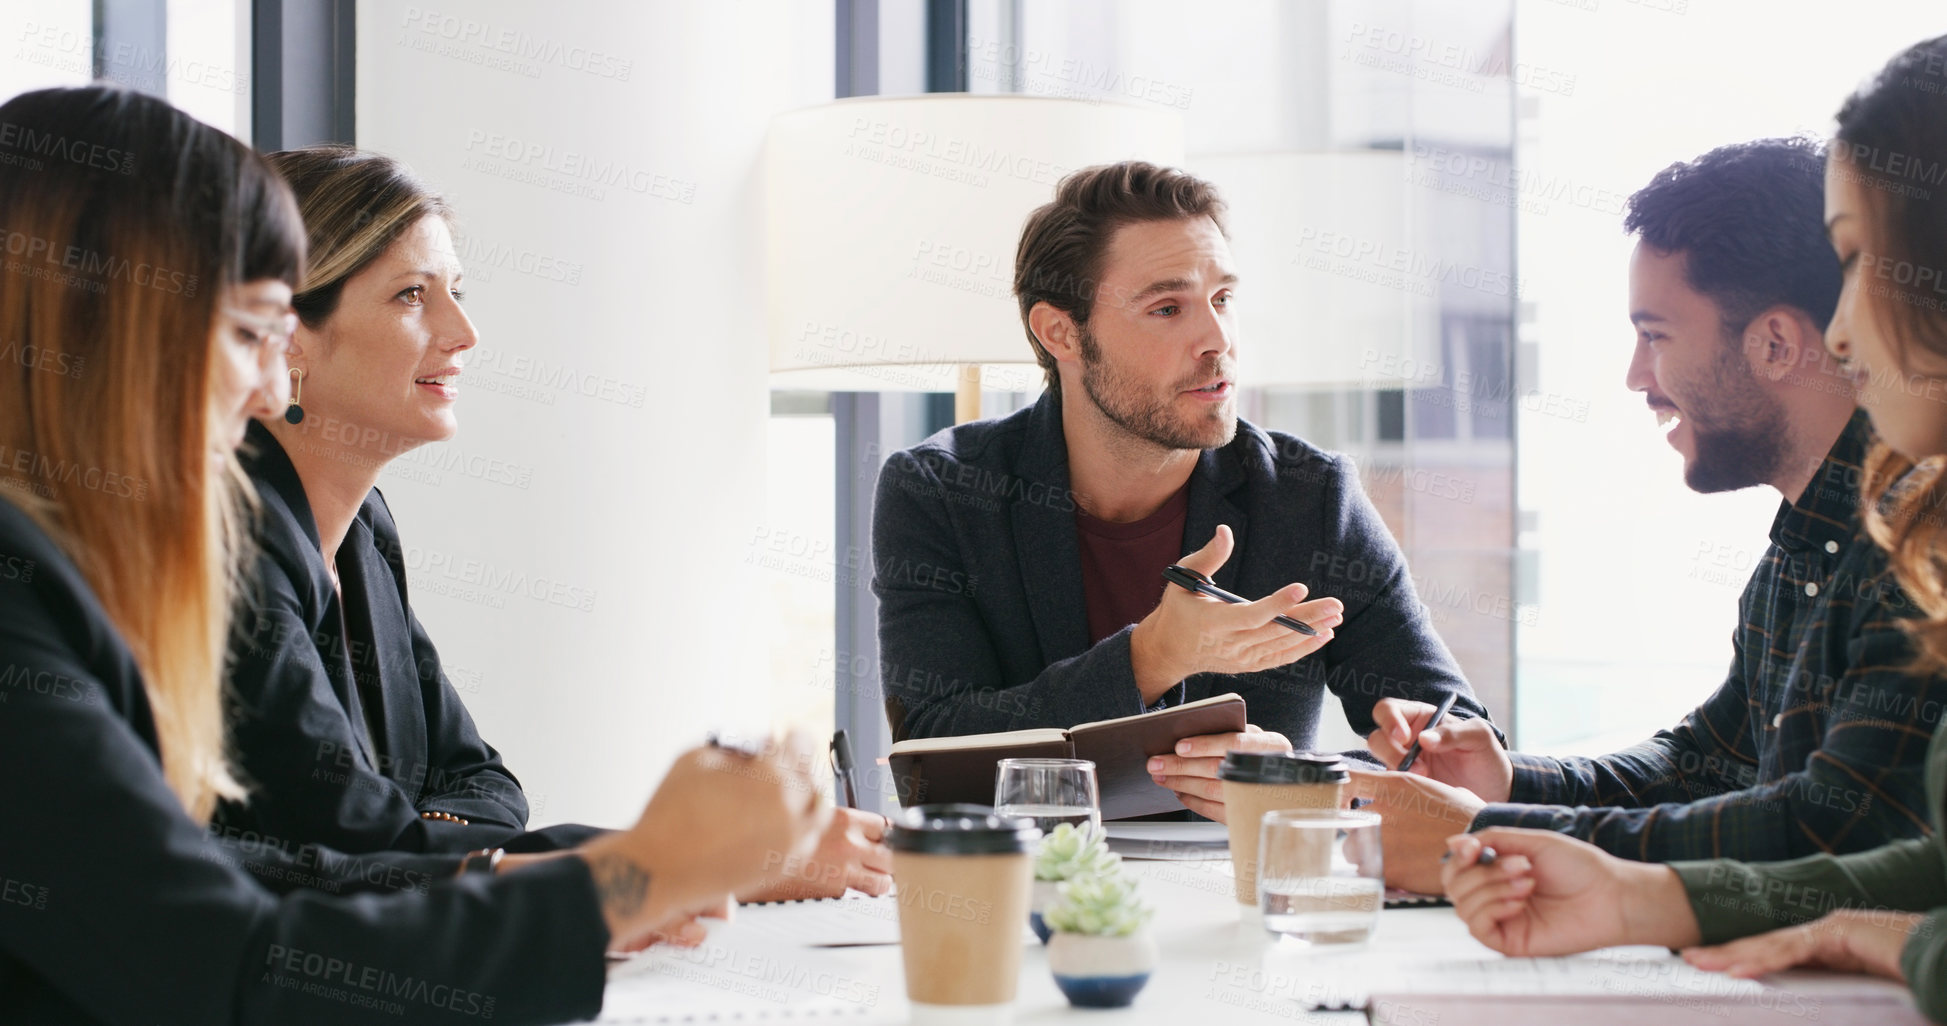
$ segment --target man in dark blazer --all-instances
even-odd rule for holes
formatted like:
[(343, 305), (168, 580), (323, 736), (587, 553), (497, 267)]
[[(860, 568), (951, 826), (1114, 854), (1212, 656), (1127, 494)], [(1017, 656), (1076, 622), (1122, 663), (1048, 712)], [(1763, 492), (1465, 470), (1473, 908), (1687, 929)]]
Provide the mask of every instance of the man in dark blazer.
[[(1433, 702), (1453, 692), (1457, 717), (1487, 717), (1419, 602), (1399, 549), (1363, 492), (1351, 461), (1236, 418), (1237, 354), (1231, 296), (1236, 279), (1224, 233), (1222, 203), (1211, 186), (1178, 171), (1127, 161), (1075, 173), (1028, 219), (1016, 258), (1015, 293), (1048, 389), (1034, 406), (998, 420), (960, 425), (890, 457), (878, 482), (873, 529), (882, 682), (896, 740), (1073, 724), (1141, 713), (1230, 691), (1244, 695), (1253, 724), (1249, 732), (1191, 739), (1149, 764), (1152, 776), (1198, 814), (1223, 818), (1217, 767), (1225, 750), (1310, 748), (1326, 690), (1338, 695), (1353, 730), (1371, 732), (1373, 705), (1386, 696)], [(1160, 571), (1174, 561), (1207, 574), (1221, 587), (1257, 601), (1232, 606), (1163, 584)], [(1271, 621), (1283, 613), (1320, 629), (1308, 638)], [(1307, 580), (1334, 582), (1332, 596), (1308, 600)]]

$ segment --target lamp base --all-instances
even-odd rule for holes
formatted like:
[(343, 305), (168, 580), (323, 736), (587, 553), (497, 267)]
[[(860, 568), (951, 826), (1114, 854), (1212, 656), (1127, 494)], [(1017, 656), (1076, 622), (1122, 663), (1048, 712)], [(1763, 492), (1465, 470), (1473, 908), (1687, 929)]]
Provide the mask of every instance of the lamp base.
[(981, 366), (977, 364), (962, 364), (959, 369), (955, 398), (955, 424), (964, 424), (981, 418)]

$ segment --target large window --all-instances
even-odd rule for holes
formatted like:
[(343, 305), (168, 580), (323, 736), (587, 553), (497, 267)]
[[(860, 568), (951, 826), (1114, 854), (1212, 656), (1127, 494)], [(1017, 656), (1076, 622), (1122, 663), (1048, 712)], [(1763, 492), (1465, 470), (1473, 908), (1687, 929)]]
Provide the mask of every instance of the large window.
[[(1466, 154), (1460, 166), (1509, 164), (1515, 99), (1509, 55), (1511, 3), (1444, 5), (1361, 0), (1297, 4), (1245, 0), (1189, 11), (1168, 1), (1066, 0), (1022, 5), (1014, 36), (983, 47), (973, 31), (975, 75), (1029, 93), (1165, 106), (1180, 111), (1186, 127), (1186, 169), (1226, 184), (1227, 174), (1261, 160), (1377, 157), (1386, 179), (1366, 214), (1395, 228), (1326, 243), (1325, 208), (1341, 198), (1292, 186), (1277, 212), (1291, 240), (1247, 248), (1246, 236), (1265, 225), (1232, 225), (1240, 263), (1242, 416), (1356, 458), (1369, 494), (1405, 551), (1423, 602), (1482, 699), (1504, 720), (1512, 697), (1514, 628), (1533, 613), (1514, 585), (1513, 424), (1520, 414), (1514, 367), (1513, 210), (1447, 170), (1450, 154)], [(1411, 358), (1394, 359), (1396, 340), (1340, 335), (1342, 320), (1253, 316), (1252, 281), (1278, 281), (1276, 262), (1302, 260), (1349, 283), (1379, 282), (1378, 315), (1390, 305)], [(1279, 380), (1294, 361), (1265, 358), (1273, 347), (1297, 347), (1309, 352), (1374, 345), (1387, 356), (1360, 360), (1357, 373)], [(1335, 703), (1328, 703), (1320, 747), (1355, 747)], [(1316, 593), (1331, 593), (1333, 569), (1327, 566), (1310, 582)]]
[[(1753, 20), (1748, 9), (1683, 3), (1514, 1), (1459, 5), (1372, 0), (1296, 4), (1243, 0), (1189, 7), (1169, 0), (981, 0), (969, 6), (967, 88), (1172, 107), (1185, 119), (1189, 170), (1267, 153), (1327, 151), (1397, 153), (1412, 250), (1389, 261), (1335, 262), (1332, 273), (1367, 276), (1387, 262), (1403, 303), (1415, 303), (1416, 364), (1360, 382), (1260, 382), (1242, 398), (1246, 418), (1355, 457), (1371, 497), (1407, 554), (1422, 601), (1478, 691), (1525, 749), (1560, 752), (1608, 751), (1673, 723), (1722, 680), (1739, 593), (1764, 545), (1779, 496), (1765, 489), (1702, 497), (1685, 489), (1676, 460), (1621, 377), (1629, 355), (1622, 201), (1664, 165), (1743, 138), (1828, 131), (1831, 111), (1860, 77), (1910, 41), (1947, 28), (1947, 15), (1915, 0), (1873, 2), (1839, 34), (1807, 35), (1822, 7)], [(922, 30), (918, 3), (885, 2), (884, 92), (917, 91), (924, 68), (894, 42)], [(1791, 73), (1756, 77), (1724, 53), (1804, 53)], [(1246, 332), (1245, 345), (1346, 346), (1361, 339)], [(1032, 400), (1021, 393), (988, 399), (987, 416)], [(1342, 731), (1321, 745), (1356, 744)]]
[(0, 97), (44, 87), (82, 85), (98, 79), (159, 96), (209, 124), (248, 140), (251, 80), (248, 50), (249, 4), (244, 0), (38, 0), (30, 4), (10, 4), (0, 16), (0, 36), (7, 44), (6, 60), (0, 60)]
[[(1853, 87), (1900, 48), (1947, 29), (1947, 16), (1936, 3), (1887, 0), (1854, 5), (1837, 24), (1831, 6), (1809, 2), (1769, 4), (1760, 18), (1744, 5), (1668, 2), (1565, 3), (1519, 0), (1516, 35), (1518, 66), (1528, 69), (1517, 150), (1522, 346), (1528, 379), (1562, 416), (1524, 414), (1517, 422), (1522, 572), (1539, 614), (1519, 630), (1517, 728), (1525, 748), (1549, 752), (1606, 753), (1675, 723), (1721, 683), (1729, 664), (1739, 595), (1764, 549), (1781, 496), (1768, 488), (1699, 496), (1683, 485), (1679, 458), (1663, 440), (1641, 397), (1622, 384), (1635, 335), (1627, 319), (1627, 260), (1633, 244), (1622, 232), (1622, 202), (1663, 167), (1728, 143), (1770, 136), (1829, 134), (1832, 114)], [(1765, 54), (1793, 54), (1787, 73)]]
[[(1514, 628), (1532, 612), (1515, 590), (1512, 446), (1519, 405), (1514, 368), (1513, 210), (1444, 166), (1447, 153), (1506, 168), (1514, 119), (1508, 3), (1470, 4), (1464, 12), (1366, 0), (1300, 4), (1244, 0), (1189, 12), (1168, 0), (1049, 0), (1030, 4), (988, 0), (969, 5), (963, 85), (972, 93), (1020, 93), (1165, 108), (1184, 118), (1187, 169), (1223, 183), (1261, 160), (1376, 157), (1388, 178), (1375, 199), (1374, 219), (1395, 225), (1380, 258), (1340, 259), (1329, 246), (1310, 253), (1286, 238), (1257, 243), (1244, 278), (1277, 281), (1277, 263), (1311, 258), (1332, 276), (1388, 282), (1367, 300), (1418, 356), (1403, 373), (1391, 357), (1323, 378), (1251, 372), (1250, 348), (1360, 346), (1372, 340), (1334, 335), (1341, 323), (1328, 318), (1244, 320), (1241, 411), (1247, 420), (1356, 457), (1369, 493), (1406, 552), (1431, 618), (1484, 700), (1505, 721), (1512, 694)], [(868, 418), (849, 397), (779, 393), (774, 405), (771, 491), (780, 498), (770, 512), (773, 618), (790, 629), (771, 639), (774, 673), (786, 686), (806, 679), (832, 686), (840, 722), (861, 730), (880, 716), (871, 633), (870, 565), (862, 532), (871, 476), (885, 452), (911, 444), (947, 422), (941, 404), (895, 393), (880, 394)], [(919, 92), (928, 77), (919, 44), (926, 27), (917, 3), (880, 3), (875, 93)], [(820, 554), (806, 544), (793, 556), (791, 532), (814, 528), (800, 501), (837, 503), (836, 540)], [(827, 436), (840, 448), (825, 465), (859, 469), (834, 478), (850, 495), (819, 491), (803, 469)], [(1303, 231), (1333, 199), (1299, 193), (1279, 204), (1281, 216)], [(1335, 703), (1326, 703), (1321, 748), (1358, 746)], [(1028, 404), (1033, 393), (987, 394), (982, 414), (996, 416)], [(1404, 42), (1428, 37), (1464, 56), (1449, 68)], [(836, 605), (828, 638), (818, 604), (822, 587)], [(1331, 593), (1335, 569), (1327, 567), (1310, 580), (1316, 592)], [(1238, 236), (1284, 230), (1282, 223), (1233, 226)], [(842, 424), (831, 436), (812, 424), (829, 410)]]

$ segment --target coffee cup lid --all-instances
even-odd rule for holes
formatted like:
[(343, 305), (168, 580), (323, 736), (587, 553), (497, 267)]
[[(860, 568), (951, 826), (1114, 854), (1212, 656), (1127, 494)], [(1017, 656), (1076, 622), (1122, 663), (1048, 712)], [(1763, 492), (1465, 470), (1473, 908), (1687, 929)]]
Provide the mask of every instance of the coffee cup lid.
[(884, 842), (893, 850), (929, 854), (1005, 854), (1029, 852), (1041, 833), (1030, 818), (1000, 817), (991, 806), (965, 803), (919, 805), (903, 810), (893, 818)]
[(1329, 784), (1347, 782), (1350, 776), (1347, 766), (1340, 756), (1330, 753), (1265, 753), (1232, 751), (1227, 753), (1219, 769), (1218, 779), (1243, 783), (1266, 783)]

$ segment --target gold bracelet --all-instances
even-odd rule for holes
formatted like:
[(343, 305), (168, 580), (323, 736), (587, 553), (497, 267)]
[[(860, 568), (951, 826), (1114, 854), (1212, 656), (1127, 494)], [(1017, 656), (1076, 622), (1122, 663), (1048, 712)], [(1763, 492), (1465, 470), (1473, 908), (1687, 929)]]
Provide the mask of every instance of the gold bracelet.
[(463, 825), (469, 825), (469, 820), (449, 813), (437, 811), (422, 811), (420, 815), (422, 819), (443, 821)]

